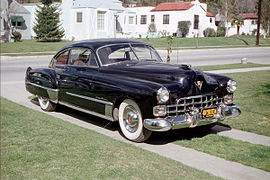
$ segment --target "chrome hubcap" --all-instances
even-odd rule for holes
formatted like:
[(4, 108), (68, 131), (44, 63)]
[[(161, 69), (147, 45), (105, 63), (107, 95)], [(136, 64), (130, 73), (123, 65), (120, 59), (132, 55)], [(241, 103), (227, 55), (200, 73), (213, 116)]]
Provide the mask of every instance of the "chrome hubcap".
[(138, 128), (138, 115), (136, 110), (131, 106), (127, 106), (124, 111), (123, 117), (125, 129), (126, 128), (129, 132), (134, 133)]

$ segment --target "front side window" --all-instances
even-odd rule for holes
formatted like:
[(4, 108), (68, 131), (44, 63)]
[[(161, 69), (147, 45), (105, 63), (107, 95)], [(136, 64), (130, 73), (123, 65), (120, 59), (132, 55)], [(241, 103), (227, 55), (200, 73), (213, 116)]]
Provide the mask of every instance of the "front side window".
[(105, 13), (107, 12), (103, 11), (98, 11), (97, 16), (97, 30), (104, 30), (105, 28)]
[(169, 24), (169, 15), (167, 14), (165, 15), (163, 15), (163, 24)]
[(70, 52), (69, 60), (68, 64), (70, 65), (79, 66), (97, 66), (97, 65), (94, 53), (89, 49), (81, 48), (72, 48)]
[(77, 12), (76, 17), (77, 24), (78, 23), (82, 23), (82, 12)]
[(101, 48), (98, 52), (99, 57), (101, 61), (102, 65), (107, 65), (119, 63), (124, 62), (129, 62), (148, 61), (161, 61), (161, 59), (157, 53), (154, 49), (146, 45), (142, 44), (120, 44), (118, 45), (114, 45), (108, 46)]
[(147, 16), (145, 15), (141, 15), (141, 24), (146, 24), (147, 22)]

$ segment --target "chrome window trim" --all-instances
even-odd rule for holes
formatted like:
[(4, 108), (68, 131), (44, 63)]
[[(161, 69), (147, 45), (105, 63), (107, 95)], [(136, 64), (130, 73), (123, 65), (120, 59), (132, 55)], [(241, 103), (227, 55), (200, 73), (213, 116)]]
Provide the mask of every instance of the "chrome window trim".
[(107, 101), (101, 100), (98, 99), (85, 96), (72, 93), (68, 92), (66, 92), (66, 94), (76, 97), (77, 97), (91, 101), (107, 105), (113, 106), (113, 103)]
[(55, 89), (43, 86), (30, 82), (26, 82), (26, 84), (32, 85), (40, 88), (44, 88), (43, 89), (55, 92), (59, 92), (59, 89)]

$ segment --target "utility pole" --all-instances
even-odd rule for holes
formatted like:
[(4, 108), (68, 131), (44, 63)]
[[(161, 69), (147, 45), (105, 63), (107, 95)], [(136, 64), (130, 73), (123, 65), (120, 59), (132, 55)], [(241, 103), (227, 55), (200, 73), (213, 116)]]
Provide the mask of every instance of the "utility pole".
[(258, 16), (257, 31), (256, 43), (257, 47), (259, 44), (260, 32), (260, 28), (261, 14), (261, 1), (263, 0), (259, 0), (258, 9)]

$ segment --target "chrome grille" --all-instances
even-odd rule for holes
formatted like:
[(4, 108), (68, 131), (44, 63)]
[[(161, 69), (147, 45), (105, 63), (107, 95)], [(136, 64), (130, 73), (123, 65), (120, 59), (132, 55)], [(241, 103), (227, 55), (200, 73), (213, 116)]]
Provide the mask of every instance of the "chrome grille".
[(209, 95), (203, 95), (184, 97), (176, 100), (177, 104), (171, 105), (167, 105), (167, 110), (168, 116), (178, 116), (190, 111), (190, 109), (197, 108), (201, 111), (201, 110), (205, 108), (214, 107), (218, 105), (219, 103), (223, 102), (223, 98), (218, 97), (217, 95), (211, 94)]

